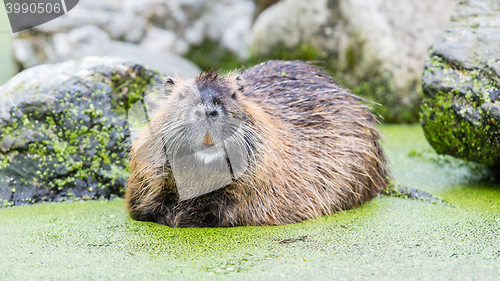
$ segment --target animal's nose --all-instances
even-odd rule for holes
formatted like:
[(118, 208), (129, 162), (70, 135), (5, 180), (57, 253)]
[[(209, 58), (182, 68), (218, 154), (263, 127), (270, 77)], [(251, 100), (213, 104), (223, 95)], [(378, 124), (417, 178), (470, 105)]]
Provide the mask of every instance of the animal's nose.
[(218, 115), (218, 114), (217, 110), (209, 110), (206, 112), (207, 118), (216, 119)]
[(217, 119), (217, 118), (219, 114), (217, 110), (215, 109), (204, 110), (202, 109), (198, 109), (195, 113), (198, 118), (203, 119), (213, 119), (213, 120)]

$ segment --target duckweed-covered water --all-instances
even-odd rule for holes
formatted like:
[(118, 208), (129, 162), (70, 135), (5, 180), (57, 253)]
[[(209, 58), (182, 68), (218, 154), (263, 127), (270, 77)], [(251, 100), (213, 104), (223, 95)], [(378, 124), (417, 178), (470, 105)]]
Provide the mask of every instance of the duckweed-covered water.
[(240, 227), (220, 229), (174, 229), (153, 223), (132, 221), (126, 214), (123, 200), (42, 204), (29, 206), (0, 209), (0, 280), (113, 280), (117, 279), (210, 280), (412, 280), (500, 280), (500, 185), (488, 180), (488, 174), (481, 166), (434, 154), (424, 138), (420, 126), (381, 126), (386, 138), (385, 147), (393, 174), (399, 183), (426, 191), (443, 199), (446, 203), (427, 203), (422, 201), (390, 197), (379, 197), (357, 209), (298, 224), (273, 227)]

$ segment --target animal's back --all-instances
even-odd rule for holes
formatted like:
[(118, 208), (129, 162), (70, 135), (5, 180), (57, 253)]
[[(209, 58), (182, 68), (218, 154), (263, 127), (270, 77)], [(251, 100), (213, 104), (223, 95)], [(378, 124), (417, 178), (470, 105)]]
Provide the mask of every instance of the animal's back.
[[(384, 154), (379, 143), (379, 133), (375, 126), (377, 121), (370, 109), (361, 99), (342, 88), (328, 75), (319, 68), (305, 61), (269, 61), (246, 70), (242, 74), (250, 87), (243, 92), (247, 98), (259, 106), (273, 124), (274, 134), (269, 138), (275, 138), (279, 135), (280, 143), (270, 142), (279, 153), (274, 155), (278, 163), (288, 163), (279, 166), (285, 179), (279, 183), (292, 189), (287, 196), (296, 199), (302, 195), (310, 205), (304, 208), (304, 212), (316, 215), (352, 208), (373, 198), (388, 183), (389, 175)], [(282, 204), (294, 204), (287, 200)]]
[(307, 62), (301, 61), (269, 61), (255, 66), (243, 72), (242, 75), (251, 87), (243, 93), (248, 97), (255, 100), (273, 116), (277, 115), (281, 118), (289, 120), (297, 119), (295, 114), (309, 115), (315, 113), (315, 108), (321, 107), (326, 110), (330, 108), (335, 108), (336, 114), (343, 109), (348, 110), (347, 104), (357, 104), (360, 99), (349, 93), (336, 84), (333, 79), (319, 68)]

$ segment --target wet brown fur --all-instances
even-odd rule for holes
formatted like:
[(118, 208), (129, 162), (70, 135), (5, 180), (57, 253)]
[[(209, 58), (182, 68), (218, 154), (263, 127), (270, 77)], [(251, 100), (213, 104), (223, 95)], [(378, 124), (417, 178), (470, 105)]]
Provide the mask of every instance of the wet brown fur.
[[(201, 196), (180, 202), (171, 170), (163, 164), (160, 156), (155, 164), (142, 163), (132, 154), (130, 163), (131, 175), (127, 184), (126, 199), (129, 212), (133, 219), (151, 221), (174, 227), (213, 227), (278, 225), (294, 223), (353, 208), (371, 199), (387, 185), (388, 175), (385, 158), (379, 142), (379, 134), (375, 126), (377, 120), (366, 105), (359, 103), (360, 99), (339, 87), (331, 78), (316, 67), (302, 61), (270, 61), (241, 72), (244, 81), (241, 85), (232, 80), (233, 74), (224, 77), (212, 72), (201, 74), (195, 80), (198, 87), (212, 87), (216, 89), (236, 92), (244, 114), (241, 118), (246, 118), (254, 138), (250, 169), (234, 182), (220, 189)], [(174, 86), (172, 95), (167, 98), (165, 108), (173, 107), (176, 92), (186, 81), (182, 81)], [(152, 118), (153, 128), (158, 128), (166, 117), (160, 113)], [(138, 142), (146, 146), (156, 141), (154, 137), (141, 136)]]

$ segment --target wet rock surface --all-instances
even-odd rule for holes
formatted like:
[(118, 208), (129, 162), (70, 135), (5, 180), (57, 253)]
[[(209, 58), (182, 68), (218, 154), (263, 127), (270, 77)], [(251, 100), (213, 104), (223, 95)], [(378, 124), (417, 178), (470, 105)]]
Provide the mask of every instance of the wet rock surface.
[(127, 109), (142, 95), (154, 90), (156, 82), (161, 81), (161, 75), (140, 65), (117, 58), (89, 57), (79, 61), (69, 61), (59, 64), (38, 66), (22, 72), (0, 88), (0, 206), (15, 205), (45, 201), (61, 201), (78, 198), (86, 199), (109, 198), (122, 195), (124, 186), (128, 177), (127, 160), (127, 153), (129, 131), (126, 116)]
[(492, 167), (500, 165), (500, 6), (500, 1), (482, 1), (470, 0), (461, 2), (453, 12), (451, 25), (435, 42), (430, 52), (426, 62), (422, 81), (424, 96), (421, 107), (421, 121), (426, 137), (435, 150), (441, 154), (447, 154), (464, 159), (479, 162)]

